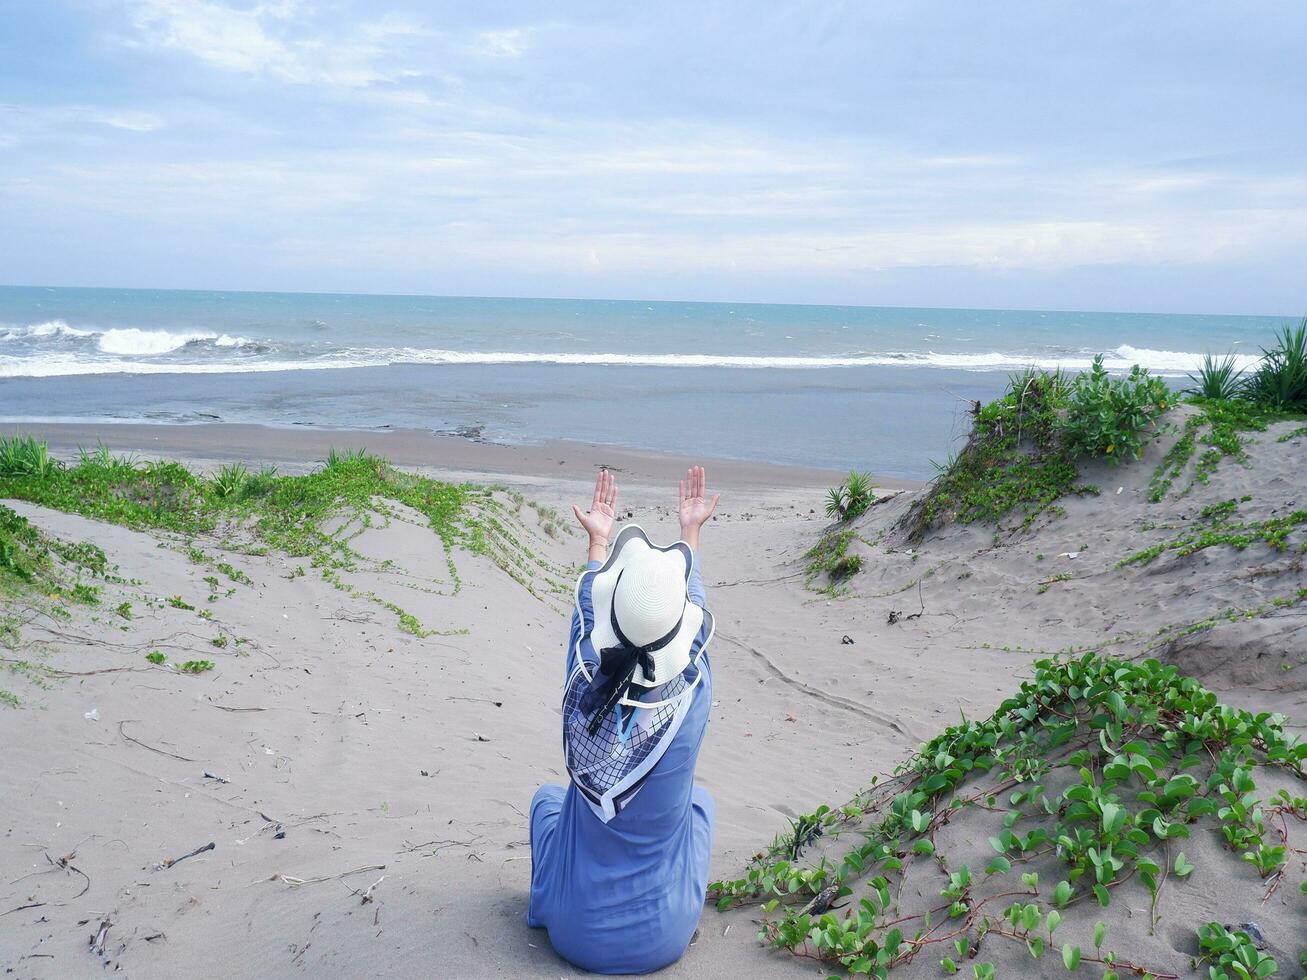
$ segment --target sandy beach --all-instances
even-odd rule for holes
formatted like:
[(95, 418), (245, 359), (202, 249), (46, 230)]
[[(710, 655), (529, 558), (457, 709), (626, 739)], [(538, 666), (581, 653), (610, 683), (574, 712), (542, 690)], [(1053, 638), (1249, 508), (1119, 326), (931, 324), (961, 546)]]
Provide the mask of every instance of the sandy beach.
[(625, 970), (665, 977), (842, 980), (1307, 980), (1307, 126), (1307, 4), (1046, 4), (434, 4), (411, 0), (40, 0), (0, 9), (0, 980), (374, 978), (551, 980)]
[[(434, 589), (447, 584), (440, 541), (412, 526), (372, 531), (362, 550), (405, 569), (372, 577), (368, 585), (450, 635), (415, 638), (372, 602), (349, 596), (280, 557), (228, 556), (252, 584), (215, 604), (212, 621), (165, 604), (172, 595), (201, 599), (211, 568), (189, 562), (180, 543), (18, 503), (14, 507), (52, 535), (98, 542), (130, 584), (106, 587), (103, 610), (128, 600), (139, 611), (129, 623), (107, 613), (46, 636), (42, 665), (69, 674), (37, 685), (5, 680), (32, 710), (6, 711), (1, 719), (9, 752), (1, 798), (26, 802), (6, 812), (4, 881), (47, 868), (44, 855), (78, 854), (72, 863), (92, 877), (86, 893), (64, 873), (39, 874), (6, 887), (7, 907), (44, 902), (0, 921), (7, 964), (23, 975), (66, 976), (99, 973), (78, 920), (108, 913), (114, 921), (107, 950), (133, 974), (175, 976), (220, 958), (235, 975), (276, 975), (295, 970), (341, 975), (550, 976), (572, 972), (523, 921), (529, 866), (524, 809), (540, 781), (565, 781), (556, 726), (567, 606), (557, 595), (540, 601), (486, 560), (455, 556), (464, 589), (456, 596), (413, 591), (410, 575)], [(705, 533), (703, 565), (720, 626), (715, 654), (723, 666), (700, 778), (719, 800), (716, 854), (724, 876), (808, 799), (851, 791), (870, 769), (892, 765), (933, 727), (939, 688), (918, 688), (923, 671), (887, 700), (871, 695), (879, 648), (868, 614), (812, 597), (796, 564), (820, 525), (826, 474), (715, 461), (711, 478), (726, 494), (718, 519)], [(675, 538), (674, 481), (683, 461), (576, 445), (522, 451), (449, 440), (463, 455), (439, 475), (463, 480), (493, 456), (480, 475), (560, 509), (588, 494), (595, 463), (607, 463), (622, 480), (622, 508), (657, 538)], [(188, 458), (278, 460), (288, 473), (328, 442), (353, 445), (362, 440), (248, 429), (245, 444), (201, 428), (141, 427), (132, 434), (157, 436), (171, 457), (183, 432), (192, 439)], [(982, 710), (1002, 696), (986, 665), (957, 663), (947, 690)], [(141, 658), (152, 648), (175, 660), (210, 657), (218, 669), (193, 678), (151, 666)], [(584, 558), (581, 538), (549, 539), (534, 525), (534, 542), (559, 564)], [(747, 927), (737, 924), (722, 947), (768, 968)], [(883, 651), (879, 667), (924, 657), (925, 642), (908, 637)], [(123, 451), (155, 447), (112, 426), (97, 433)], [(866, 673), (867, 696), (852, 697), (839, 677), (852, 666)], [(695, 955), (717, 946), (727, 923), (709, 918)], [(212, 841), (216, 848), (162, 872), (152, 866)], [(286, 884), (373, 865), (386, 867), (312, 884)], [(214, 650), (209, 634), (246, 638), (239, 648)], [(353, 892), (384, 876), (366, 908)], [(690, 959), (671, 975), (698, 975), (706, 961)], [(825, 762), (778, 768), (778, 755)], [(87, 437), (48, 429), (56, 445)], [(395, 445), (385, 436), (365, 443), (380, 451)], [(768, 967), (788, 976), (794, 965), (782, 961)]]
[[(112, 570), (98, 606), (65, 622), (32, 615), (4, 682), (22, 707), (0, 711), (4, 835), (0, 839), (0, 960), (15, 977), (102, 976), (105, 963), (132, 976), (564, 976), (576, 973), (524, 919), (530, 864), (524, 809), (540, 782), (565, 782), (557, 726), (568, 599), (562, 589), (527, 588), (485, 558), (454, 552), (457, 592), (440, 541), (411, 514), (361, 530), (353, 545), (375, 563), (350, 574), (348, 593), (283, 555), (243, 553), (13, 502), (44, 533), (101, 546)], [(876, 773), (888, 773), (946, 724), (991, 712), (1043, 653), (1111, 640), (1117, 656), (1157, 653), (1167, 630), (1215, 608), (1255, 606), (1272, 583), (1303, 582), (1300, 561), (1271, 553), (1248, 571), (1234, 553), (1167, 570), (1132, 570), (1126, 587), (1112, 566), (1141, 533), (1150, 460), (1104, 473), (1105, 496), (1068, 502), (1066, 515), (1038, 534), (997, 548), (983, 528), (951, 527), (919, 548), (883, 543), (866, 551), (867, 570), (837, 597), (805, 588), (806, 555), (827, 523), (822, 508), (828, 474), (710, 461), (710, 481), (725, 494), (717, 518), (705, 529), (702, 562), (717, 627), (713, 712), (697, 777), (718, 801), (712, 876), (730, 878), (797, 813), (851, 797)], [(519, 533), (558, 576), (583, 558), (583, 540), (566, 530), (544, 533), (545, 515), (587, 498), (595, 464), (610, 464), (621, 482), (621, 514), (662, 540), (675, 538), (674, 479), (686, 461), (575, 445), (518, 449), (452, 440), (448, 469), (423, 456), (429, 476), (490, 481), (521, 497)], [(1233, 702), (1286, 713), (1300, 732), (1307, 687), (1307, 617), (1298, 607), (1161, 645)], [(202, 468), (233, 456), (303, 470), (338, 434), (170, 427), (45, 429), (56, 448), (99, 435), (118, 449), (183, 456)], [(825, 976), (823, 966), (770, 952), (757, 943), (754, 908), (720, 914), (707, 905), (693, 948), (664, 975)], [(1302, 441), (1277, 445), (1269, 432), (1254, 471), (1230, 466), (1182, 509), (1248, 488), (1275, 510), (1301, 495)], [(1257, 918), (1287, 951), (1301, 916), (1288, 887)], [(864, 517), (861, 540), (876, 540), (920, 491), (904, 489)], [(1208, 878), (1185, 904), (1198, 907), (1219, 888), (1261, 892), (1255, 872)], [(154, 649), (173, 663), (208, 658), (216, 668), (193, 676), (144, 659)], [(377, 598), (410, 610), (433, 635), (407, 633)], [(404, 442), (387, 434), (366, 444), (405, 460)], [(938, 966), (923, 959), (904, 969), (907, 976), (933, 976)], [(1137, 935), (1131, 943), (1154, 955), (1159, 939)]]

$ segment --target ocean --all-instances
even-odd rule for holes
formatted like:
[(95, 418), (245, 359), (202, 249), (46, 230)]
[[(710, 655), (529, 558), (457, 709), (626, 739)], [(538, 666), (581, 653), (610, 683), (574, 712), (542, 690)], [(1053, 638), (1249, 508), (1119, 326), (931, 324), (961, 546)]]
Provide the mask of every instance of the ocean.
[(0, 421), (100, 420), (169, 423), (221, 421), (337, 428), (419, 428), (514, 444), (564, 438), (686, 454), (870, 471), (890, 477), (927, 478), (968, 430), (968, 402), (995, 397), (1010, 373), (1027, 365), (1081, 369), (1102, 352), (1110, 369), (1122, 371), (1137, 363), (1164, 377), (1183, 380), (1207, 352), (1234, 352), (1242, 366), (1252, 365), (1286, 319), (1271, 317), (700, 303), (143, 290), (0, 286)]

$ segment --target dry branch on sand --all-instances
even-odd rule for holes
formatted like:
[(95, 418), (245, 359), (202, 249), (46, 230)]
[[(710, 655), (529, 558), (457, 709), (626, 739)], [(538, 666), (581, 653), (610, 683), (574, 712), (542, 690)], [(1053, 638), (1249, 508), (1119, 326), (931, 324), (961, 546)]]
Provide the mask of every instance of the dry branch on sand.
[(278, 873), (253, 884), (257, 884), (263, 881), (280, 881), (287, 885), (294, 887), (340, 879), (360, 873), (377, 870), (385, 870), (386, 865), (382, 864), (364, 866), (338, 873), (304, 878)]
[(156, 747), (127, 734), (124, 730), (124, 725), (130, 722), (140, 723), (136, 719), (127, 719), (119, 722), (118, 729), (121, 736), (126, 740), (161, 755), (181, 761), (192, 762), (196, 760)]

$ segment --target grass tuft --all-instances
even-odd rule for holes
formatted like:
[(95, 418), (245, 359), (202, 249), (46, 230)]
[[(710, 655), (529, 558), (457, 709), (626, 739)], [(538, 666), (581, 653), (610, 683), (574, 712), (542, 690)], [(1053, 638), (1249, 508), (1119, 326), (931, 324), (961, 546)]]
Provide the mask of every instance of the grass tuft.
[(875, 502), (875, 488), (871, 474), (852, 470), (842, 484), (828, 490), (825, 508), (827, 516), (839, 521), (852, 521), (867, 511)]
[(42, 478), (61, 468), (61, 464), (50, 455), (47, 444), (32, 437), (0, 437), (0, 477), (20, 477), (24, 476)]
[(1262, 361), (1248, 382), (1244, 394), (1250, 400), (1276, 410), (1301, 413), (1307, 412), (1307, 316), (1295, 327), (1285, 326), (1276, 334), (1276, 345), (1269, 349), (1264, 348)]
[(1188, 375), (1193, 385), (1187, 392), (1206, 399), (1228, 400), (1236, 397), (1242, 392), (1244, 371), (1236, 368), (1236, 359), (1232, 353), (1219, 358), (1209, 353), (1204, 356), (1203, 364), (1197, 375)]

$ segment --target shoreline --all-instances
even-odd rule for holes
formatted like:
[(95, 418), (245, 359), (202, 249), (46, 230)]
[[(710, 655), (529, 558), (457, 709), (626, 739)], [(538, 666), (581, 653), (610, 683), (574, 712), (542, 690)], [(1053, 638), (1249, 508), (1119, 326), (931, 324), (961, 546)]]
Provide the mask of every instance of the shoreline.
[[(412, 428), (354, 429), (267, 426), (249, 423), (154, 423), (88, 421), (0, 423), (0, 433), (46, 439), (52, 452), (63, 456), (104, 442), (114, 453), (131, 452), (189, 460), (241, 460), (254, 463), (310, 464), (322, 461), (331, 449), (364, 448), (398, 465), (420, 467), (461, 474), (486, 474), (498, 476), (566, 478), (604, 466), (634, 483), (661, 482), (692, 461), (711, 466), (714, 484), (722, 487), (823, 488), (842, 482), (846, 474), (838, 470), (755, 461), (665, 453), (569, 440), (513, 445)], [(876, 475), (875, 486), (893, 490), (920, 488), (925, 482)]]

